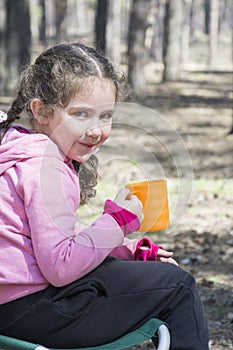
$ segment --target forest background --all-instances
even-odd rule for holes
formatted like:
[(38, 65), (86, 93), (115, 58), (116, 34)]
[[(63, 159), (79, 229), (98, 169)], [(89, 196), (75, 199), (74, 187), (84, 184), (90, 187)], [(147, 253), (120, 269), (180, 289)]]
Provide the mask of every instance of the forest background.
[[(18, 76), (23, 67), (34, 59), (38, 53), (56, 43), (77, 41), (96, 47), (112, 61), (118, 71), (124, 74), (126, 83), (124, 92), (127, 102), (120, 103), (116, 115), (111, 138), (99, 153), (99, 181), (96, 198), (78, 212), (79, 219), (89, 223), (100, 214), (104, 199), (113, 196), (118, 188), (128, 182), (149, 178), (166, 177), (168, 181), (171, 218), (171, 227), (166, 231), (148, 233), (150, 238), (175, 252), (175, 256), (180, 265), (196, 277), (209, 322), (211, 350), (233, 349), (233, 217), (232, 213), (233, 199), (233, 129), (232, 96), (233, 71), (232, 54), (233, 0), (49, 0), (0, 0), (0, 108), (7, 111), (16, 93)], [(133, 349), (152, 349), (152, 345), (147, 342)]]

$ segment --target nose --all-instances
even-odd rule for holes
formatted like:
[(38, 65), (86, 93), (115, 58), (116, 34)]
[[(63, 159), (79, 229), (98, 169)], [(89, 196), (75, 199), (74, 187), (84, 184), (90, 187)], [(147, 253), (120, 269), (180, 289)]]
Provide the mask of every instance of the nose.
[(100, 125), (96, 125), (94, 126), (93, 126), (87, 129), (86, 132), (86, 136), (91, 137), (96, 139), (101, 137), (102, 132), (101, 127)]

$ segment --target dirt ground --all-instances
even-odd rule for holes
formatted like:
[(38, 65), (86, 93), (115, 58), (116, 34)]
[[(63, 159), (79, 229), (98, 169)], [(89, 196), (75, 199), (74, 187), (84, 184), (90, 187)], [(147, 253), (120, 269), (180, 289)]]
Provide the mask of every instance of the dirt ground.
[[(88, 217), (93, 218), (93, 212), (109, 193), (114, 191), (124, 183), (137, 179), (143, 174), (147, 177), (165, 176), (168, 180), (173, 213), (180, 218), (173, 225), (173, 229), (167, 232), (149, 233), (149, 237), (166, 248), (174, 251), (175, 257), (180, 265), (195, 276), (208, 319), (210, 332), (210, 350), (233, 349), (233, 179), (233, 135), (228, 135), (232, 121), (232, 73), (227, 65), (212, 72), (200, 66), (193, 69), (192, 65), (183, 71), (181, 81), (176, 83), (163, 83), (155, 82), (155, 76), (159, 82), (161, 71), (157, 65), (149, 65), (147, 70), (148, 76), (148, 95), (144, 103), (145, 107), (132, 105), (120, 120), (119, 124), (114, 125), (112, 137), (100, 153), (99, 189), (104, 188), (105, 194), (97, 194), (96, 202), (79, 214), (82, 219), (88, 221)], [(153, 349), (152, 343), (147, 342), (130, 349)], [(8, 107), (9, 98), (1, 98), (0, 107)], [(182, 210), (181, 215), (177, 209), (180, 205)], [(186, 177), (187, 183), (181, 182)], [(106, 154), (110, 155), (106, 161)], [(160, 127), (160, 123), (166, 126)]]

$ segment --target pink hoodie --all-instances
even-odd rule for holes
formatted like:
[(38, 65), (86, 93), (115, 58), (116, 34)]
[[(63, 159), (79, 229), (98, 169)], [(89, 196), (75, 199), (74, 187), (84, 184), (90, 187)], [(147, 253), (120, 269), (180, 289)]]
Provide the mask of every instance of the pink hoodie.
[[(0, 304), (2, 304), (46, 288), (50, 284), (61, 286), (68, 284), (90, 272), (96, 267), (109, 255), (120, 257), (128, 260), (133, 259), (137, 241), (124, 238), (124, 231), (108, 210), (89, 227), (78, 229), (76, 213), (79, 203), (79, 181), (71, 162), (48, 137), (42, 134), (27, 134), (20, 132), (15, 128), (11, 128), (4, 137), (0, 149), (0, 186), (1, 190), (0, 213)], [(126, 233), (132, 232), (138, 225), (138, 219), (135, 224), (130, 225)]]

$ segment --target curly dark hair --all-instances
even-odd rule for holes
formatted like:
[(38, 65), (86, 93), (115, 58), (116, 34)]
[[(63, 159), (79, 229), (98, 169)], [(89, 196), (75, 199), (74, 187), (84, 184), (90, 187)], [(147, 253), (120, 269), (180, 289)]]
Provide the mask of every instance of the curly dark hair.
[[(45, 112), (47, 116), (52, 115), (56, 107), (65, 107), (76, 93), (82, 89), (84, 79), (92, 77), (96, 77), (109, 79), (114, 85), (116, 89), (116, 100), (118, 96), (120, 79), (116, 73), (111, 63), (95, 49), (79, 43), (74, 43), (70, 44), (61, 44), (50, 48), (37, 57), (34, 63), (25, 68), (20, 77), (18, 93), (8, 112), (8, 118), (5, 122), (1, 124), (2, 137), (16, 119), (20, 119), (21, 114), (24, 112), (29, 118), (33, 127), (34, 120), (30, 105), (32, 99), (37, 98), (43, 103)], [(97, 170), (98, 162), (96, 157), (92, 156), (87, 162), (81, 164), (73, 160), (73, 165), (79, 174), (81, 191), (81, 204), (85, 203), (96, 194), (94, 188), (97, 182)]]

